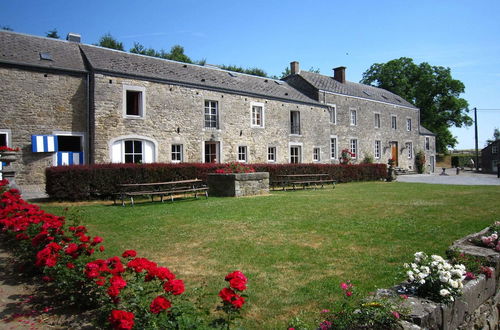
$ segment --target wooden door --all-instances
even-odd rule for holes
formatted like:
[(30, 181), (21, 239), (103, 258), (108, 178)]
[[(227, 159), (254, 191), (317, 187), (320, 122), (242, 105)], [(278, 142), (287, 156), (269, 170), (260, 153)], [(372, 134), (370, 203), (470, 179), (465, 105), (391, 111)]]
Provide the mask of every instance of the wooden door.
[(396, 142), (391, 142), (391, 157), (394, 161), (394, 166), (397, 167), (398, 167), (398, 143)]

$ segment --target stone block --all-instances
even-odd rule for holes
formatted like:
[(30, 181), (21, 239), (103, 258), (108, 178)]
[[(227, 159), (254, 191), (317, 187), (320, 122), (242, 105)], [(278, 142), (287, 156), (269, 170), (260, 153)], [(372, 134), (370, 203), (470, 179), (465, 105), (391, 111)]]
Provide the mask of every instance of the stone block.
[(412, 322), (422, 328), (431, 330), (434, 329), (441, 329), (442, 325), (443, 314), (442, 310), (441, 305), (428, 300), (414, 297), (410, 297), (405, 301), (405, 305), (411, 309), (410, 316)]
[(241, 173), (219, 174), (209, 174), (208, 179), (209, 195), (211, 196), (226, 197), (239, 197), (256, 195), (269, 194), (269, 173), (265, 172), (257, 172), (255, 173)]

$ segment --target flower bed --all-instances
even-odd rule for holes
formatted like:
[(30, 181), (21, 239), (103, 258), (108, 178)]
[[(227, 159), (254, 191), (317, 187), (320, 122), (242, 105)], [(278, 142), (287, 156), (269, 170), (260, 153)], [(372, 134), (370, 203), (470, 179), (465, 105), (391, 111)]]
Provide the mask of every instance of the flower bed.
[(219, 294), (222, 301), (219, 309), (225, 316), (215, 315), (215, 320), (211, 322), (207, 312), (201, 310), (181, 296), (185, 290), (184, 282), (176, 277), (167, 267), (160, 266), (148, 259), (137, 257), (137, 251), (127, 249), (122, 255), (99, 259), (98, 255), (104, 253), (103, 238), (89, 235), (85, 226), (67, 226), (65, 219), (45, 212), (37, 206), (24, 201), (16, 189), (5, 190), (8, 180), (0, 180), (0, 227), (3, 239), (10, 240), (12, 251), (20, 260), (38, 270), (43, 280), (50, 283), (55, 292), (69, 301), (83, 308), (97, 308), (98, 318), (96, 322), (98, 326), (105, 326), (115, 329), (150, 328), (204, 328), (215, 322), (219, 325), (228, 327), (245, 303), (245, 296), (237, 293), (246, 290), (247, 279), (242, 272), (236, 271), (227, 275), (225, 279), (228, 283), (228, 287), (222, 289)]

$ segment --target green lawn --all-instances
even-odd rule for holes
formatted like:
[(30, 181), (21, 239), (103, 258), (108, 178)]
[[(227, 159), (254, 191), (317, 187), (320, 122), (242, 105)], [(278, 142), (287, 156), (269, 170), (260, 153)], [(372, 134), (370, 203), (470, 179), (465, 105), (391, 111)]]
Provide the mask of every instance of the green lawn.
[[(225, 284), (222, 278), (229, 272), (237, 269), (244, 272), (249, 279), (248, 299), (242, 323), (246, 328), (284, 328), (288, 320), (297, 315), (311, 323), (322, 309), (331, 307), (332, 302), (339, 298), (338, 283), (350, 279), (362, 293), (394, 285), (402, 279), (399, 272), (403, 263), (411, 260), (416, 251), (444, 255), (446, 249), (454, 240), (484, 228), (500, 218), (500, 186), (454, 186), (402, 183), (373, 182), (341, 184), (333, 191), (330, 187), (319, 190), (273, 192), (268, 196), (241, 198), (219, 198), (178, 200), (173, 203), (144, 203), (131, 207), (113, 206), (109, 203), (72, 204), (71, 209), (78, 212), (92, 234), (104, 236), (107, 253), (119, 254), (126, 249), (136, 249), (140, 255), (168, 267), (186, 282), (187, 292), (204, 292), (210, 294), (201, 301), (212, 309), (218, 301), (217, 293)], [(62, 216), (67, 204), (43, 204), (43, 209)]]

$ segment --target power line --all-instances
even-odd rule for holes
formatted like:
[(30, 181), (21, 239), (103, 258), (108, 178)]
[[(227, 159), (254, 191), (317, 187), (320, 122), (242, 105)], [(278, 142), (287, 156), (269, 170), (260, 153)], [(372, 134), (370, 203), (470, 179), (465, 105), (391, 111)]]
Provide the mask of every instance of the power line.
[(500, 111), (500, 109), (483, 109), (478, 108), (478, 109), (475, 110), (479, 111)]

